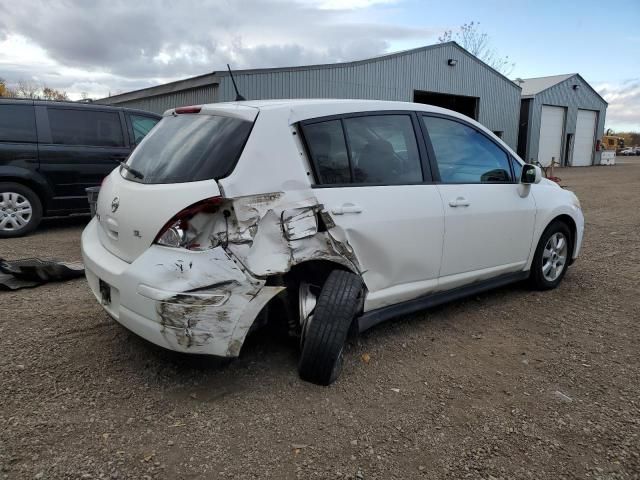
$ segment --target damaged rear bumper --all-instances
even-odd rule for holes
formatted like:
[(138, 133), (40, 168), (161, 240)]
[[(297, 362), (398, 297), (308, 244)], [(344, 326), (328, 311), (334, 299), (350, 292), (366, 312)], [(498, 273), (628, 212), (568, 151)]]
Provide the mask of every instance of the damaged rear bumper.
[(153, 245), (132, 263), (125, 262), (111, 253), (102, 246), (97, 233), (98, 224), (94, 218), (82, 234), (82, 252), (87, 280), (94, 295), (112, 317), (129, 330), (155, 344), (175, 351), (229, 357), (237, 357), (245, 338), (255, 319), (269, 300), (282, 291), (283, 287), (265, 286), (263, 280), (253, 278), (220, 247), (204, 251), (191, 251)]

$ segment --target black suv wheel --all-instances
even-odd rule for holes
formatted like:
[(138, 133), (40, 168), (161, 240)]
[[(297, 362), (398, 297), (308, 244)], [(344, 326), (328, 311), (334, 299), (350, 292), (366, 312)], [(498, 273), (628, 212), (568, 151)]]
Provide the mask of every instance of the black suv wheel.
[(34, 191), (27, 187), (21, 184), (13, 182), (0, 182), (0, 238), (7, 238), (23, 236), (31, 232), (37, 227), (41, 220), (42, 216), (42, 205), (40, 199)]

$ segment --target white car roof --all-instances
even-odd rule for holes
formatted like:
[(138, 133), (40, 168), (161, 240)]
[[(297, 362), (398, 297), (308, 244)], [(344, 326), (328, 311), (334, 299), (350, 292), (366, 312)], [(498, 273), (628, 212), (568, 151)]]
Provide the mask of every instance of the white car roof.
[[(454, 111), (426, 104), (408, 102), (352, 99), (278, 99), (274, 100), (254, 100), (234, 102), (227, 102), (201, 105), (203, 114), (230, 116), (254, 121), (260, 111), (262, 116), (284, 111), (288, 112), (288, 121), (290, 125), (305, 120), (327, 116), (370, 111), (417, 111), (437, 113), (460, 119), (473, 124), (487, 133), (492, 134), (490, 130), (469, 117)], [(517, 154), (501, 140), (499, 141), (517, 158)], [(165, 111), (165, 115), (170, 115), (175, 109)]]
[[(299, 121), (318, 117), (356, 112), (393, 110), (408, 111), (422, 111), (446, 114), (468, 120), (469, 118), (456, 112), (430, 105), (408, 102), (352, 99), (278, 99), (276, 100), (254, 100), (235, 102), (226, 102), (202, 105), (201, 113), (218, 114), (243, 117), (255, 117), (258, 111), (264, 111), (287, 110), (292, 112), (292, 123)], [(173, 114), (174, 109), (166, 110), (165, 115)]]

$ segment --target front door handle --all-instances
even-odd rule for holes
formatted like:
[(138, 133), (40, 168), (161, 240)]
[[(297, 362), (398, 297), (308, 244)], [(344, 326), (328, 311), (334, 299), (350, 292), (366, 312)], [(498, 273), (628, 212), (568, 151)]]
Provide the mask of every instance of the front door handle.
[(348, 213), (360, 214), (363, 210), (362, 207), (352, 203), (346, 203), (339, 207), (332, 208), (331, 212), (336, 215), (340, 215)]
[(464, 197), (459, 196), (454, 200), (450, 200), (449, 205), (452, 207), (466, 207), (470, 205), (470, 202)]

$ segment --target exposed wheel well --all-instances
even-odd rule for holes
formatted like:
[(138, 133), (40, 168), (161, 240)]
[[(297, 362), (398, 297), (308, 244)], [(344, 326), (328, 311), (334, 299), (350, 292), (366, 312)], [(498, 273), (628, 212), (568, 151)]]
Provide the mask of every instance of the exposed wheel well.
[(577, 237), (577, 227), (572, 217), (568, 215), (564, 214), (556, 217), (548, 224), (550, 224), (556, 221), (559, 221), (566, 224), (569, 228), (572, 236), (570, 244), (570, 248), (569, 259), (568, 261), (569, 265), (573, 263), (573, 254)]
[(297, 285), (302, 280), (319, 285), (323, 284), (333, 270), (339, 270), (352, 271), (344, 265), (328, 260), (312, 260), (299, 264), (295, 265), (283, 276), (286, 285)]
[(286, 290), (272, 299), (269, 303), (270, 307), (276, 315), (269, 314), (272, 320), (283, 326), (286, 324), (289, 336), (293, 337), (299, 335), (298, 291), (298, 287), (303, 280), (307, 282), (318, 286), (322, 286), (329, 276), (332, 271), (337, 270), (352, 271), (351, 269), (340, 263), (328, 260), (311, 260), (293, 266), (287, 273), (268, 277), (266, 285), (276, 285), (285, 286)]
[(29, 188), (34, 191), (39, 198), (42, 205), (43, 217), (46, 213), (48, 205), (48, 196), (43, 188), (37, 182), (27, 179), (21, 177), (5, 176), (0, 177), (0, 182), (12, 182), (17, 183)]

